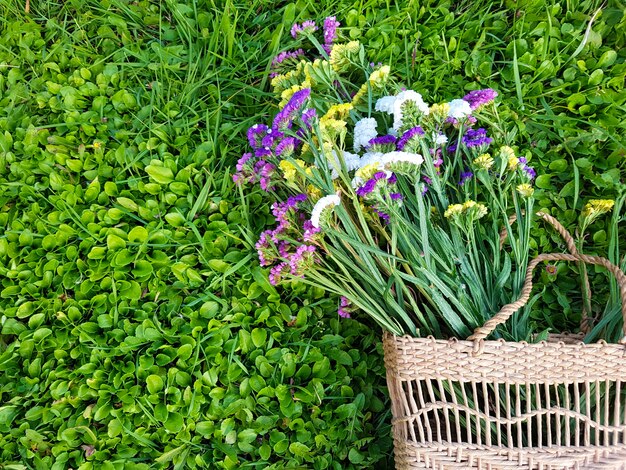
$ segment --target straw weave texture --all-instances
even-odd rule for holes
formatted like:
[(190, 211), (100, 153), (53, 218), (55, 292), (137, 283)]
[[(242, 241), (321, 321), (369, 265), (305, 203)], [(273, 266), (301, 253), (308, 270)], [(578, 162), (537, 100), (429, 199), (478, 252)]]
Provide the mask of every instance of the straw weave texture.
[(543, 261), (561, 260), (602, 265), (617, 278), (623, 299), (626, 298), (626, 276), (606, 259), (576, 254), (543, 254), (531, 261), (520, 299), (507, 305), (467, 340), (437, 340), (433, 338), (398, 337), (385, 333), (383, 340), (388, 384), (392, 406), (396, 469), (519, 469), (568, 470), (572, 469), (626, 470), (626, 344), (584, 344), (571, 335), (572, 343), (563, 342), (569, 337), (560, 335), (557, 342), (550, 341), (533, 344), (485, 340), (499, 324), (505, 321), (528, 300), (532, 286), (532, 269)]

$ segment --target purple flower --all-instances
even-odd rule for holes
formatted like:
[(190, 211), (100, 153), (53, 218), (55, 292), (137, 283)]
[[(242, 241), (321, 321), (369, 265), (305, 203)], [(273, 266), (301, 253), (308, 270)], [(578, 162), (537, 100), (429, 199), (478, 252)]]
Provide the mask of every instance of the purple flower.
[(465, 168), (465, 171), (461, 173), (461, 178), (459, 182), (460, 187), (461, 186), (464, 185), (466, 181), (470, 179), (474, 176), (472, 172), (467, 168)]
[(261, 124), (256, 124), (248, 128), (247, 135), (250, 145), (254, 150), (262, 146), (261, 142), (263, 138), (266, 134), (268, 130), (268, 126)]
[(476, 129), (478, 130), (469, 129), (462, 138), (463, 143), (469, 148), (483, 146), (487, 146), (493, 142), (493, 139), (487, 136), (486, 130), (483, 128)]
[(244, 153), (237, 163), (236, 168), (238, 172), (242, 172), (244, 169), (244, 167), (248, 161), (254, 156), (250, 153)]
[(268, 147), (261, 147), (256, 149), (255, 150), (255, 157), (262, 158), (267, 156), (271, 156), (272, 153), (270, 148)]
[(536, 177), (536, 173), (535, 169), (529, 166), (525, 165), (522, 168), (522, 169), (527, 175), (531, 180), (535, 178)]
[(302, 118), (301, 116), (302, 121), (308, 129), (311, 129), (312, 125), (312, 121), (317, 115), (317, 111), (313, 108), (308, 108), (303, 111), (302, 116)]
[(284, 62), (289, 60), (296, 59), (301, 56), (304, 55), (304, 51), (302, 49), (298, 49), (294, 51), (284, 51), (275, 56), (272, 62), (272, 67), (276, 67)]
[(293, 153), (297, 143), (296, 139), (293, 137), (286, 137), (276, 146), (275, 151), (276, 156), (283, 156), (283, 155), (287, 156)]
[(351, 318), (350, 313), (347, 309), (350, 305), (349, 301), (346, 297), (342, 296), (341, 295), (340, 301), (340, 305), (338, 309), (338, 315), (342, 318)]
[(264, 164), (260, 167), (260, 171), (257, 171), (261, 188), (265, 191), (268, 192), (274, 189), (274, 186), (271, 186), (271, 181), (274, 171), (276, 167), (272, 163), (263, 162)]
[(397, 150), (402, 151), (409, 141), (409, 140), (418, 135), (424, 135), (424, 131), (420, 126), (416, 126), (406, 131), (397, 142)]
[(369, 194), (373, 192), (376, 185), (377, 181), (376, 179), (368, 179), (363, 186), (359, 187), (356, 191), (357, 196), (364, 197)]
[(320, 232), (322, 228), (313, 226), (313, 224), (310, 219), (304, 220), (303, 227), (304, 232), (303, 237), (303, 241), (308, 242), (314, 240), (316, 234)]
[(457, 145), (458, 144), (454, 143), (447, 147), (447, 152), (450, 153), (455, 153), (457, 149)]
[(312, 245), (301, 245), (295, 250), (297, 251), (290, 256), (288, 261), (290, 269), (290, 273), (295, 276), (299, 275), (303, 275), (302, 270), (302, 266), (306, 264), (307, 261), (311, 259), (311, 255), (316, 251), (316, 247)]
[(372, 138), (365, 147), (367, 151), (374, 152), (381, 152), (383, 153), (391, 151), (395, 149), (397, 140), (395, 136), (389, 134), (384, 136)]
[(498, 95), (496, 91), (492, 89), (484, 89), (480, 90), (475, 90), (471, 91), (462, 98), (469, 103), (472, 110), (478, 109), (480, 107), (493, 101)]
[(309, 97), (311, 92), (310, 88), (305, 88), (294, 93), (290, 100), (285, 106), (275, 117), (272, 127), (272, 131), (279, 132), (292, 126), (293, 121), (297, 116), (300, 111), (301, 107), (305, 104)]
[(390, 216), (386, 213), (382, 211), (375, 209), (374, 210), (379, 217), (386, 223), (389, 223), (390, 221)]
[(397, 182), (397, 175), (396, 177), (395, 173), (392, 173), (387, 180), (389, 185), (394, 184)]
[(283, 272), (288, 266), (287, 262), (283, 262), (272, 267), (269, 274), (269, 281), (271, 285), (276, 285), (280, 282)]
[(295, 39), (302, 33), (312, 33), (318, 29), (314, 21), (310, 20), (302, 22), (302, 25), (298, 25), (296, 22), (292, 27), (291, 32), (292, 37)]
[[(470, 127), (477, 123), (477, 118), (471, 115), (466, 117), (465, 123), (465, 127)], [(459, 127), (460, 125), (460, 121), (455, 118), (449, 117), (447, 118), (446, 118), (445, 122), (451, 124), (455, 127)]]
[(337, 36), (336, 30), (340, 25), (335, 16), (325, 18), (323, 26), (324, 36), (324, 43), (323, 47), (327, 54), (330, 54), (331, 47)]
[(393, 192), (395, 193), (390, 193), (389, 195), (391, 199), (392, 200), (396, 201), (397, 200), (402, 200), (403, 198), (403, 197), (401, 193)]

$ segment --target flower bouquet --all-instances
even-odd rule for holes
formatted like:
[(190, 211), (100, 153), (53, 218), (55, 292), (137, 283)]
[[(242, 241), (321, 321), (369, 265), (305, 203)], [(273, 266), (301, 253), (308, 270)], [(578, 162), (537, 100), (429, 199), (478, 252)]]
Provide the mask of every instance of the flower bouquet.
[[(608, 344), (525, 343), (530, 339), (544, 338), (528, 318), (533, 269), (544, 261), (575, 261), (585, 279), (584, 263), (599, 264), (616, 277), (622, 297), (626, 296), (626, 276), (607, 259), (579, 254), (581, 246), (554, 218), (534, 211), (534, 171), (529, 151), (514, 148), (515, 131), (498, 113), (496, 90), (475, 90), (436, 104), (394, 78), (389, 66), (367, 63), (363, 47), (357, 42), (335, 43), (338, 22), (332, 17), (324, 20), (323, 39), (317, 40), (317, 26), (310, 20), (291, 29), (298, 49), (281, 53), (272, 64), (272, 84), (279, 99), (279, 111), (271, 122), (255, 124), (247, 131), (251, 150), (240, 158), (234, 180), (241, 184), (258, 184), (276, 200), (272, 207), (277, 226), (262, 233), (256, 245), (261, 265), (268, 267), (271, 283), (304, 282), (338, 295), (338, 316), (366, 315), (383, 328), (387, 379), (392, 405), (396, 468), (446, 468), (450, 461), (457, 468), (584, 468), (585, 462), (626, 462), (624, 414), (607, 412), (625, 408), (626, 370), (623, 366), (623, 345)], [(543, 254), (531, 259), (531, 227), (536, 217), (549, 221), (565, 239), (571, 254)], [(586, 206), (581, 219), (581, 234), (594, 219), (611, 209), (612, 201), (592, 201)], [(622, 303), (620, 314), (626, 318), (626, 304)], [(493, 334), (499, 341), (483, 341)]]
[[(262, 234), (256, 246), (261, 264), (270, 268), (270, 280), (274, 285), (298, 279), (339, 295), (338, 313), (345, 318), (358, 310), (392, 333), (417, 336), (464, 337), (519, 294), (527, 267), (534, 199), (532, 183), (536, 173), (529, 163), (529, 152), (518, 152), (511, 146), (515, 134), (498, 115), (495, 90), (472, 90), (462, 97), (429, 105), (421, 94), (405, 87), (393, 77), (389, 66), (367, 63), (363, 47), (356, 41), (334, 44), (337, 22), (332, 16), (324, 21), (323, 42), (317, 40), (313, 21), (294, 26), (291, 32), (301, 47), (281, 54), (273, 61), (272, 84), (280, 100), (279, 111), (271, 122), (255, 124), (248, 132), (251, 151), (240, 158), (234, 180), (240, 183), (257, 183), (277, 199), (272, 208), (278, 225)], [(500, 331), (503, 336), (522, 340), (529, 335), (523, 321), (516, 321), (516, 327)], [(304, 40), (314, 46), (305, 53)]]

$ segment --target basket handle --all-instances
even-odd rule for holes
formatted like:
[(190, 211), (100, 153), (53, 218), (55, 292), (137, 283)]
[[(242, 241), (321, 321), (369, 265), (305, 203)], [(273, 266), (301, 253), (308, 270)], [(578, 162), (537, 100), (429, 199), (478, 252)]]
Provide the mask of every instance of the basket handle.
[(541, 254), (529, 262), (526, 273), (525, 282), (522, 289), (520, 297), (516, 301), (503, 306), (499, 312), (493, 317), (485, 322), (483, 326), (475, 329), (473, 334), (467, 339), (478, 342), (484, 339), (492, 333), (496, 326), (504, 322), (514, 313), (522, 307), (528, 302), (533, 285), (532, 282), (533, 270), (538, 264), (544, 261), (573, 261), (602, 266), (615, 276), (620, 290), (622, 316), (624, 320), (624, 337), (620, 340), (619, 344), (626, 344), (626, 276), (622, 270), (605, 258), (581, 254), (550, 253), (548, 254)]
[[(552, 226), (561, 236), (565, 242), (568, 250), (572, 255), (577, 255), (578, 252), (574, 238), (566, 228), (554, 217), (542, 211), (539, 211), (535, 214)], [(583, 302), (580, 329), (583, 334), (589, 333), (591, 326), (590, 308), (591, 294), (591, 289), (588, 274), (584, 272), (583, 280), (584, 282), (583, 288), (586, 295), (586, 302)], [(500, 231), (500, 248), (502, 248), (507, 236), (506, 226)], [(508, 223), (510, 225), (515, 222), (517, 218), (516, 214), (509, 216)]]

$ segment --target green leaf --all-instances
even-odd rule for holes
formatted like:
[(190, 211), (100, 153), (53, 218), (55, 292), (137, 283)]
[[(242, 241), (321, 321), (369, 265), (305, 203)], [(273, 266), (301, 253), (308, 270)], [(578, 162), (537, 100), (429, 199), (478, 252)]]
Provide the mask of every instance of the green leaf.
[(267, 338), (267, 330), (263, 328), (254, 328), (251, 333), (251, 337), (252, 341), (255, 346), (255, 347), (260, 348), (264, 346), (266, 342)]
[(175, 412), (171, 412), (168, 417), (164, 424), (164, 428), (173, 433), (177, 433), (182, 430), (184, 423), (183, 418), (181, 414)]
[(171, 169), (163, 166), (149, 165), (145, 167), (145, 171), (147, 172), (151, 179), (160, 184), (168, 184), (174, 180), (174, 175)]
[(163, 379), (158, 375), (152, 374), (147, 377), (146, 382), (148, 391), (152, 394), (156, 394), (162, 390), (164, 385)]

